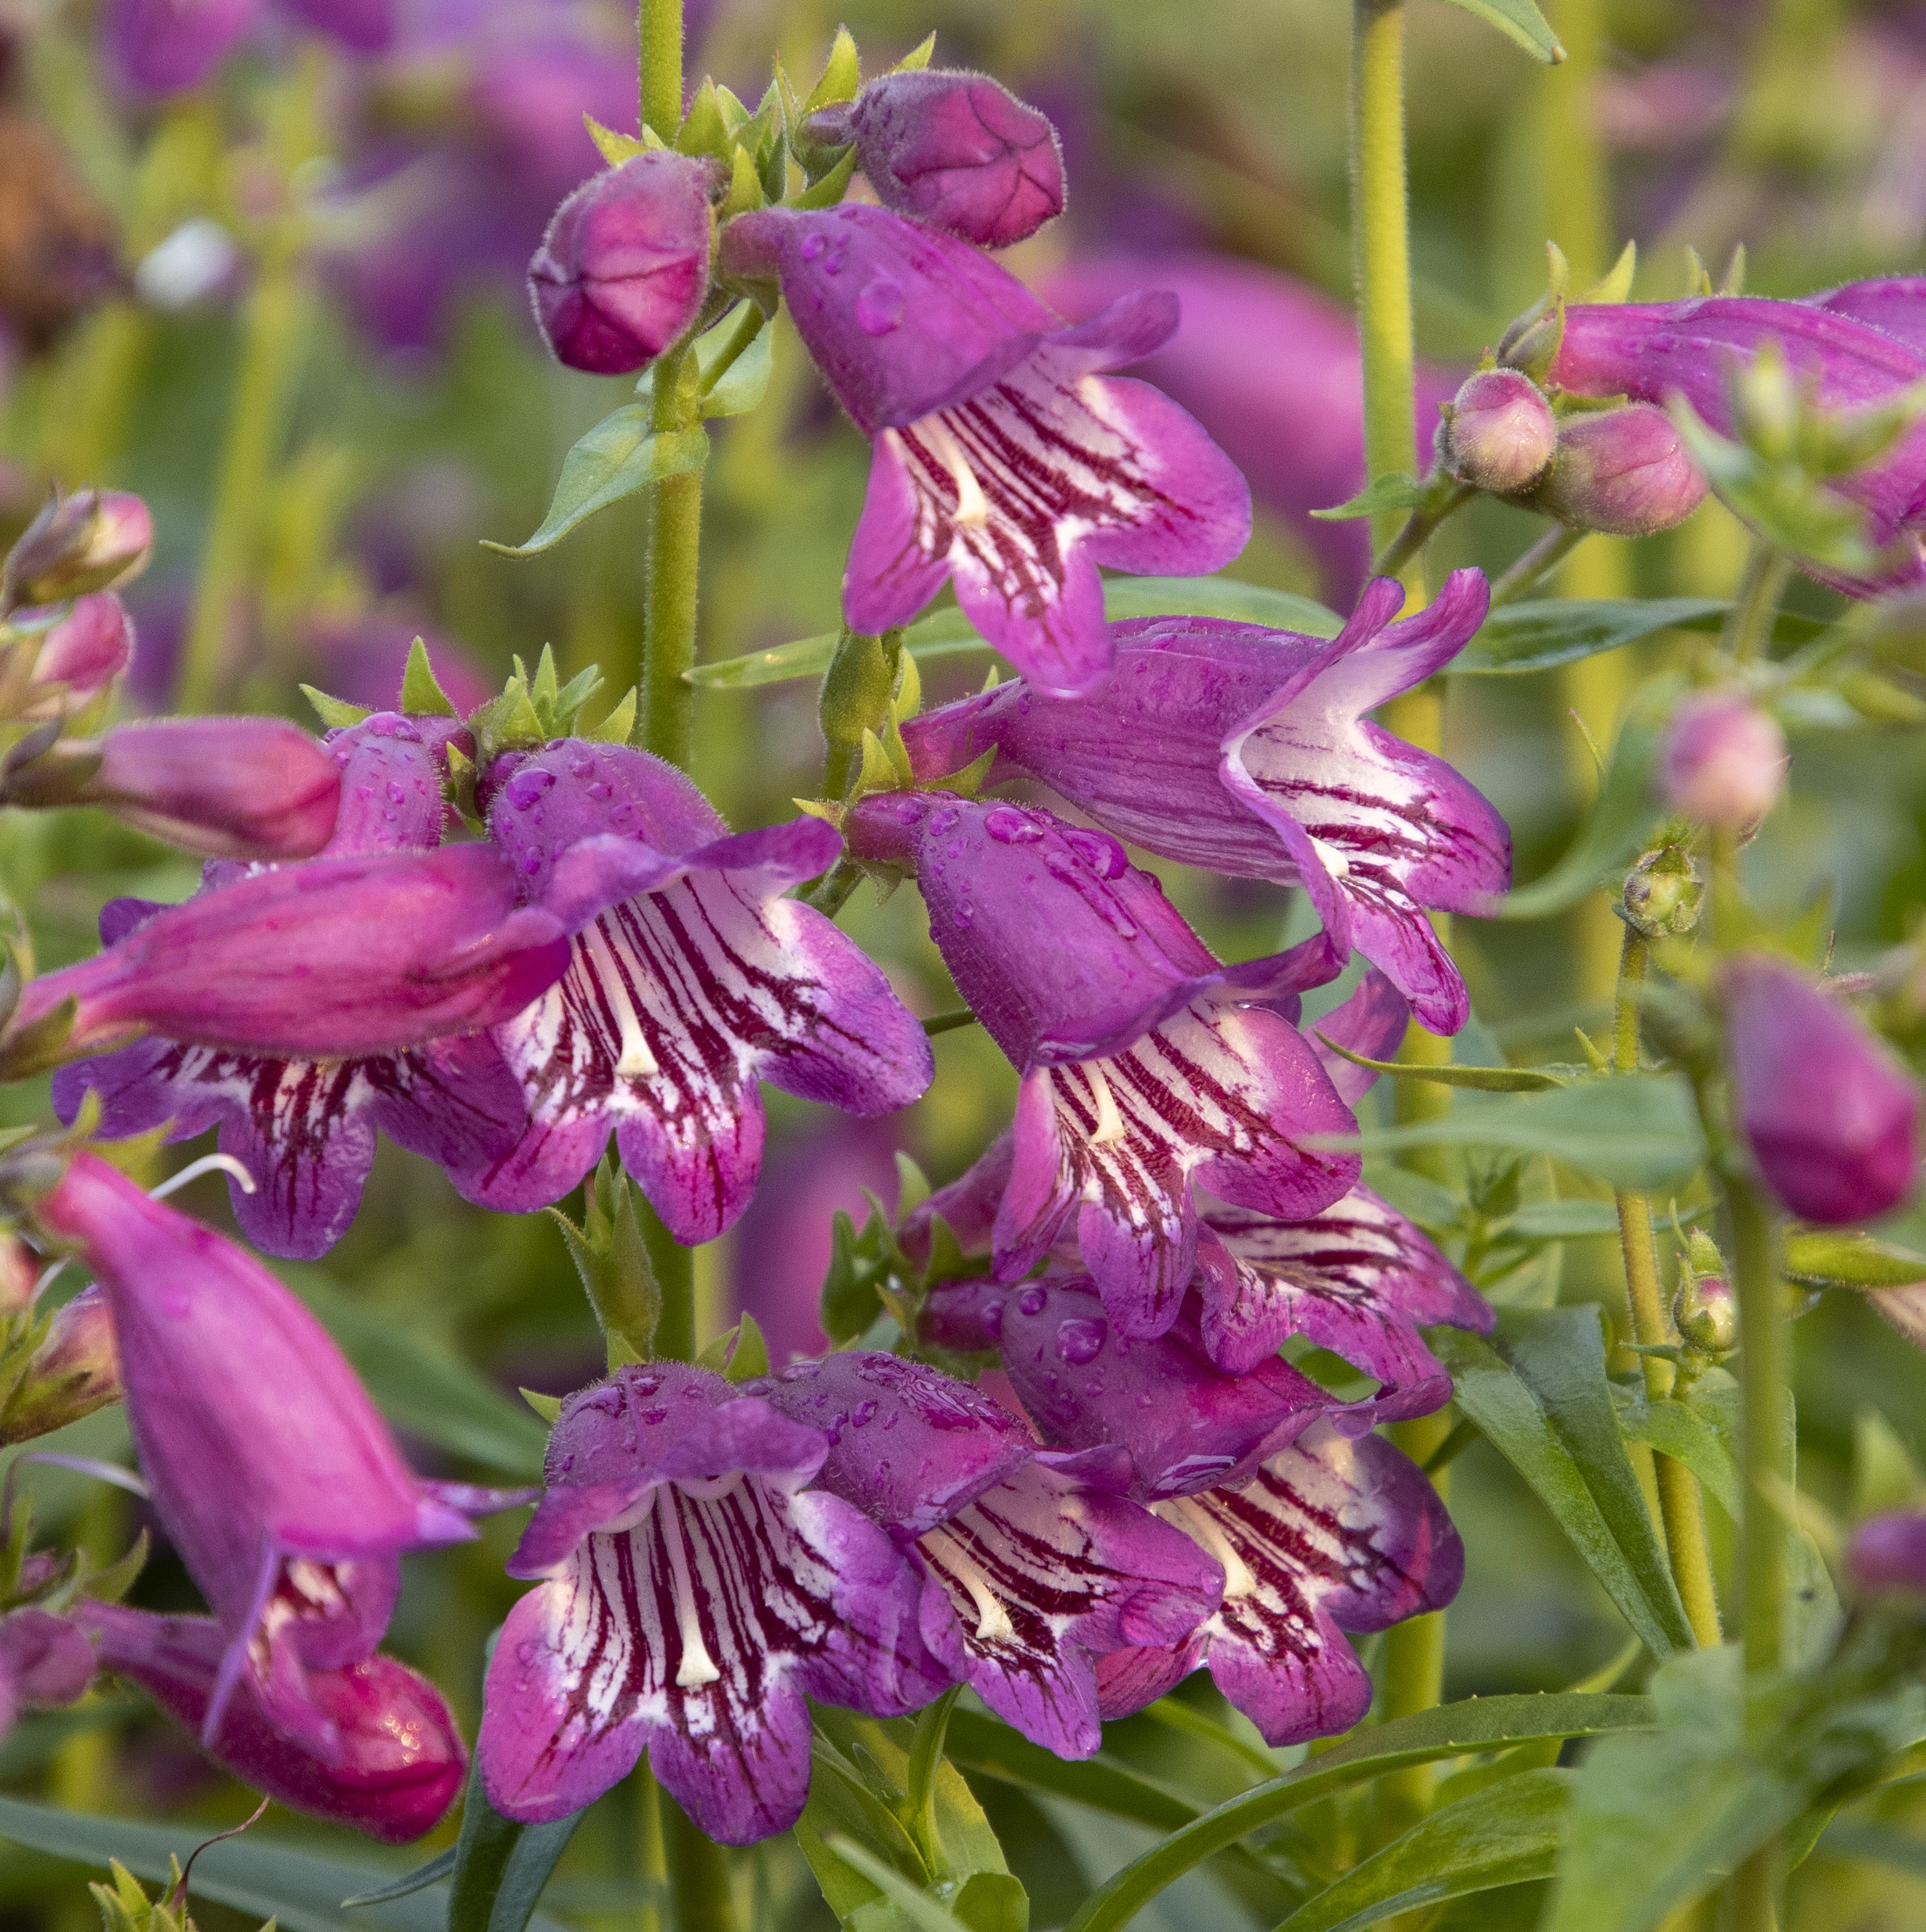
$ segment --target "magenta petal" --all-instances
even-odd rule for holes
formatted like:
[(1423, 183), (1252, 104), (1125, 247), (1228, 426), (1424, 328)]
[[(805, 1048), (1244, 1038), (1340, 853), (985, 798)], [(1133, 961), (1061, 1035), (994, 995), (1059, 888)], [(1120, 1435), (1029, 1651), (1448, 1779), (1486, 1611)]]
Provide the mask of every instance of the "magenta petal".
[(911, 480), (902, 440), (884, 435), (875, 442), (864, 503), (851, 542), (842, 585), (844, 616), (853, 630), (872, 635), (908, 622), (934, 598), (950, 574), (947, 556), (926, 551), (920, 540), (920, 500)]
[(1803, 298), (1806, 303), (1876, 328), (1926, 356), (1926, 277), (1891, 277), (1852, 283), (1826, 293)]

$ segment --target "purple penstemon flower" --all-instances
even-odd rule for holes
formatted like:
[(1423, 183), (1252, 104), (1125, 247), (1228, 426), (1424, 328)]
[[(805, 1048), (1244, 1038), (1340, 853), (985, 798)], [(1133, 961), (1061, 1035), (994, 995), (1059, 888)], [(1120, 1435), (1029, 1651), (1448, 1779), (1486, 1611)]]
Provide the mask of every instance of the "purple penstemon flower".
[(543, 1580), (510, 1612), (488, 1672), (478, 1755), (490, 1804), (511, 1819), (546, 1821), (575, 1812), (627, 1775), (646, 1748), (655, 1776), (709, 1836), (724, 1844), (749, 1844), (793, 1825), (808, 1793), (811, 1727), (805, 1696), (879, 1715), (902, 1714), (931, 1700), (947, 1682), (918, 1635), (919, 1580), (889, 1536), (848, 1502), (809, 1485), (830, 1450), (826, 1437), (704, 1370), (667, 1362), (623, 1369), (566, 1405), (548, 1450), (548, 1488), (508, 1567), (512, 1575)]
[(1042, 690), (1066, 697), (1093, 690), (1108, 674), (1113, 651), (1104, 626), (1098, 566), (1138, 572), (1207, 573), (1240, 552), (1250, 533), (1250, 494), (1241, 476), (1187, 413), (1149, 386), (1104, 374), (1148, 355), (1177, 327), (1175, 298), (1150, 292), (1124, 298), (1087, 323), (1067, 327), (1012, 277), (962, 241), (875, 207), (848, 203), (825, 212), (767, 209), (737, 218), (723, 231), (721, 272), (739, 282), (778, 280), (798, 331), (840, 403), (875, 447), (869, 487), (844, 580), (844, 614), (854, 630), (875, 634), (907, 622), (952, 578), (962, 607), (981, 631)]
[[(1756, 298), (1706, 297), (1671, 304), (1574, 305), (1565, 310), (1562, 340), (1549, 370), (1550, 379), (1575, 394), (1663, 402), (1681, 395), (1714, 430), (1729, 434), (1734, 428), (1728, 376), (1769, 344), (1778, 344), (1796, 376), (1811, 384), (1820, 407), (1840, 410), (1889, 401), (1926, 378), (1926, 354), (1897, 336), (1826, 305)], [(1926, 422), (1915, 423), (1876, 464), (1830, 480), (1828, 487), (1868, 512), (1870, 542), (1893, 553), (1874, 579), (1848, 579), (1825, 572), (1822, 579), (1855, 596), (1876, 596), (1926, 584), (1926, 556), (1918, 535), (1926, 520)]]
[(1404, 592), (1392, 579), (1375, 579), (1336, 640), (1322, 640), (1220, 620), (1174, 616), (1113, 624), (1119, 668), (1105, 688), (1075, 705), (1058, 702), (1018, 682), (910, 720), (903, 731), (917, 774), (932, 780), (997, 748), (1006, 770), (1030, 773), (1120, 837), (1162, 855), (1228, 874), (1303, 885), (1340, 952), (1354, 948), (1385, 971), (1432, 1031), (1456, 1032), (1470, 1011), (1462, 979), (1424, 914), (1427, 908), (1476, 913), (1509, 883), (1510, 836), (1494, 808), (1444, 760), (1411, 747), (1366, 715), (1449, 662), (1483, 623), (1490, 593), (1479, 572), (1455, 572), (1426, 610), (1394, 623)]
[(1245, 1376), (1228, 1376), (1211, 1366), (1188, 1316), (1160, 1338), (1133, 1340), (1116, 1332), (1088, 1277), (1056, 1275), (1018, 1285), (947, 1283), (932, 1297), (923, 1317), (931, 1338), (955, 1347), (1000, 1348), (1004, 1371), (1047, 1442), (1072, 1450), (1120, 1449), (1128, 1460), (1129, 1494), (1188, 1535), (1223, 1567), (1222, 1604), (1187, 1636), (1112, 1650), (1096, 1660), (1100, 1712), (1105, 1718), (1125, 1716), (1163, 1694), (1200, 1664), (1274, 1745), (1344, 1731), (1364, 1714), (1371, 1685), (1342, 1633), (1375, 1630), (1450, 1601), (1462, 1580), (1462, 1548), (1435, 1491), (1408, 1458), (1370, 1431), (1371, 1406), (1340, 1410), (1327, 1394), (1274, 1357)]
[(1804, 304), (1872, 327), (1926, 355), (1926, 277), (1880, 278), (1849, 284), (1836, 289), (1802, 298)]
[(575, 932), (567, 970), (534, 1006), (494, 1029), (494, 1045), (524, 1094), (521, 1136), (514, 1150), (472, 1180), (472, 1197), (496, 1208), (523, 1210), (558, 1200), (595, 1164), (614, 1129), (622, 1158), (677, 1239), (692, 1245), (718, 1235), (747, 1208), (760, 1167), (764, 1129), (758, 1082), (862, 1116), (890, 1112), (918, 1098), (933, 1072), (928, 1040), (874, 963), (825, 916), (784, 893), (832, 864), (841, 849), (833, 829), (812, 818), (734, 836), (692, 783), (646, 752), (572, 739), (499, 766), (490, 776), (489, 832), (534, 902), (559, 908)]
[[(253, 1190), (231, 1181), (230, 1197), (242, 1229), (256, 1247), (272, 1254), (310, 1260), (331, 1249), (352, 1220), (374, 1155), (377, 1132), (447, 1168), (459, 1187), (506, 1156), (515, 1144), (524, 1114), (520, 1089), (485, 1034), (469, 1032), (394, 1052), (329, 1059), (293, 1058), (158, 1036), (56, 1072), (53, 1096), (60, 1118), (71, 1122), (89, 1090), (100, 1096), (102, 1132), (118, 1138), (168, 1125), (170, 1140), (188, 1139), (218, 1125), (220, 1148), (252, 1177)], [(331, 736), (328, 746), (340, 769), (341, 802), (327, 854), (433, 850), (446, 813), (441, 790), (449, 722), (382, 712)], [(101, 938), (109, 949), (160, 909), (136, 901), (115, 901), (102, 914)]]
[(993, 1249), (1000, 1276), (1020, 1276), (1046, 1251), (1074, 1208), (1081, 1251), (1124, 1333), (1153, 1336), (1169, 1326), (1192, 1272), (1198, 1232), (1193, 1183), (1238, 1204), (1289, 1217), (1316, 1213), (1348, 1192), (1360, 1172), (1357, 1156), (1312, 1151), (1306, 1140), (1354, 1131), (1354, 1123), (1310, 1046), (1286, 1017), (1298, 991), (1330, 978), (1342, 962), (1322, 939), (1283, 954), (1227, 968), (1211, 956), (1149, 874), (1130, 866), (1114, 838), (1068, 825), (1048, 812), (936, 792), (872, 794), (849, 813), (844, 832), (856, 857), (915, 871), (929, 913), (931, 933), (964, 997), (1021, 1075), (1010, 1174), (996, 1217)]
[(44, 1235), (76, 1250), (106, 1292), (118, 1346), (128, 1423), (160, 1524), (219, 1621), (224, 1647), (202, 1720), (204, 1736), (217, 1737), (230, 1700), (244, 1675), (267, 1724), (325, 1763), (340, 1763), (344, 1745), (335, 1720), (308, 1694), (307, 1672), (344, 1669), (371, 1653), (386, 1629), (400, 1588), (399, 1556), (472, 1537), (467, 1514), (514, 1499), (425, 1485), (409, 1470), (365, 1390), (327, 1334), (292, 1293), (242, 1250), (148, 1196), (100, 1158), (82, 1150), (32, 1212)]
[(939, 1372), (884, 1354), (844, 1352), (789, 1367), (770, 1382), (747, 1385), (787, 1414), (821, 1430), (830, 1448), (816, 1483), (854, 1504), (904, 1546), (923, 1581), (919, 1624), (932, 1655), (1016, 1729), (1062, 1758), (1089, 1757), (1100, 1745), (1095, 1660), (1118, 1647), (1181, 1642), (1217, 1606), (1222, 1574), (1209, 1557), (1122, 1493), (1121, 1459), (1112, 1450), (1065, 1456), (1039, 1452), (1023, 1424), (983, 1394)]
[[(376, 1652), (339, 1669), (306, 1672), (306, 1696), (339, 1740), (339, 1754), (321, 1757), (290, 1742), (275, 1729), (246, 1677), (237, 1683), (212, 1738), (203, 1739), (209, 1754), (236, 1776), (293, 1809), (355, 1829), (384, 1843), (406, 1843), (424, 1835), (446, 1812), (461, 1789), (468, 1756), (446, 1702), (436, 1686), (391, 1657)], [(200, 1737), (214, 1694), (228, 1639), (213, 1618), (158, 1615), (83, 1598), (74, 1615), (98, 1643), (99, 1666), (143, 1687), (172, 1717)]]

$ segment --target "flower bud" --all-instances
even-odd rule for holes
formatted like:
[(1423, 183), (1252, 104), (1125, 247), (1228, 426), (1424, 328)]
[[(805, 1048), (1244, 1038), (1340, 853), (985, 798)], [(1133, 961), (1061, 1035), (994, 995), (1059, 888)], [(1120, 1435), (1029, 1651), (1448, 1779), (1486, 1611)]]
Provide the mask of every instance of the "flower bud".
[(106, 588), (137, 573), (148, 562), (154, 540), (151, 514), (142, 499), (127, 493), (88, 490), (64, 497), (56, 490), (10, 551), (0, 578), (0, 612), (10, 611), (22, 604), (47, 604)]
[(639, 370), (681, 336), (695, 320), (707, 290), (711, 242), (708, 164), (671, 152), (643, 153), (585, 182), (560, 203), (529, 269), (529, 287), (538, 324), (559, 361), (572, 368), (595, 374), (618, 374)]
[(0, 1234), (0, 1322), (31, 1308), (40, 1271), (40, 1258), (27, 1244), (15, 1235)]
[(1702, 823), (1736, 829), (1754, 824), (1769, 810), (1780, 789), (1788, 761), (1785, 740), (1777, 722), (1735, 689), (1698, 693), (1684, 701), (1672, 720), (1661, 754), (1660, 783), (1664, 797), (1676, 811)]
[(341, 787), (340, 770), (326, 748), (292, 723), (268, 718), (195, 718), (143, 721), (120, 726), (97, 740), (67, 740), (42, 747), (25, 740), (0, 772), (0, 796), (16, 806), (98, 804), (138, 827), (208, 856), (267, 861), (302, 859), (319, 853), (334, 831)]
[(1911, 1192), (1918, 1170), (1920, 1097), (1916, 1086), (1882, 1042), (1850, 1012), (1790, 963), (1760, 952), (1734, 956), (1724, 964), (1723, 982), (1736, 1117), (1766, 1183), (1795, 1216), (1822, 1226), (1869, 1220), (1897, 1206)]
[(122, 1397), (119, 1362), (108, 1305), (103, 1290), (97, 1285), (84, 1288), (52, 1315), (45, 1332), (0, 1406), (0, 1444), (12, 1444), (50, 1432)]
[(1624, 536), (1646, 536), (1674, 526), (1692, 513), (1703, 500), (1707, 486), (1665, 411), (1648, 404), (1635, 404), (1623, 408), (1567, 417), (1559, 424), (1557, 446), (1550, 468), (1530, 498), (1532, 506), (1575, 528)]
[(94, 592), (80, 597), (68, 613), (42, 634), (31, 670), (27, 706), (18, 715), (30, 719), (50, 717), (86, 705), (106, 690), (128, 667), (133, 653), (134, 630), (120, 598), (110, 592)]
[(1682, 845), (1668, 845), (1642, 854), (1626, 879), (1620, 902), (1619, 914), (1636, 933), (1648, 940), (1690, 932), (1697, 925), (1703, 898), (1702, 880), (1688, 848)]
[(1508, 494), (1528, 488), (1538, 478), (1552, 459), (1558, 434), (1556, 422), (1544, 395), (1527, 376), (1513, 369), (1481, 370), (1466, 380), (1445, 411), (1437, 436), (1438, 450), (1447, 468), (1461, 481), (1492, 494)]
[(979, 247), (998, 249), (1025, 238), (1062, 212), (1064, 204), (1064, 163), (1050, 121), (987, 76), (962, 71), (926, 70), (888, 74), (864, 88), (854, 106), (812, 117), (812, 133), (854, 140), (858, 165), (883, 206), (921, 220)]
[(1729, 1283), (1720, 1276), (1697, 1276), (1688, 1269), (1682, 1272), (1682, 1283), (1672, 1304), (1673, 1322), (1682, 1340), (1695, 1351), (1710, 1356), (1730, 1353), (1738, 1343), (1738, 1322), (1736, 1304)]

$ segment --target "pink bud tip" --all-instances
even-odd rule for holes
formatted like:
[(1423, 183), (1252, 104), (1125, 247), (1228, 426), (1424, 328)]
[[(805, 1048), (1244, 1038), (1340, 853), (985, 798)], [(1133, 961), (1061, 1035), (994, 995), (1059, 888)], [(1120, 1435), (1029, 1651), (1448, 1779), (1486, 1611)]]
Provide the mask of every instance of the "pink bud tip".
[(1688, 700), (1675, 716), (1662, 754), (1660, 782), (1664, 796), (1674, 809), (1703, 824), (1737, 828), (1755, 822), (1768, 811), (1781, 788), (1788, 761), (1785, 739), (1776, 721), (1736, 691), (1703, 692)]
[(1517, 370), (1495, 368), (1474, 374), (1460, 388), (1445, 417), (1440, 434), (1441, 448), (1453, 472), (1466, 482), (1493, 494), (1506, 494), (1527, 488), (1540, 476), (1551, 460), (1557, 437), (1557, 425), (1547, 400), (1528, 378)]
[(1617, 410), (1565, 417), (1559, 425), (1556, 449), (1549, 470), (1533, 495), (1534, 506), (1574, 527), (1627, 537), (1652, 534), (1680, 524), (1698, 507), (1706, 492), (1706, 481), (1688, 455), (1664, 410), (1642, 402)]

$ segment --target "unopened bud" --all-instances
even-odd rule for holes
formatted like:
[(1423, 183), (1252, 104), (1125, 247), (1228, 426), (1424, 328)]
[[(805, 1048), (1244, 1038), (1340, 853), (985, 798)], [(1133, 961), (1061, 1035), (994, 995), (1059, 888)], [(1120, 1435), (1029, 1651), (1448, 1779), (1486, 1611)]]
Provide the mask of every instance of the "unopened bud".
[(116, 1337), (104, 1292), (97, 1284), (84, 1288), (54, 1313), (0, 1408), (0, 1444), (11, 1444), (49, 1433), (122, 1398), (122, 1389)]
[(0, 1235), (0, 1322), (31, 1308), (40, 1270), (40, 1258), (28, 1244), (15, 1235)]
[(711, 244), (710, 164), (666, 150), (640, 154), (582, 184), (560, 203), (529, 270), (529, 288), (537, 322), (557, 358), (566, 366), (595, 374), (620, 374), (640, 369), (679, 338), (695, 320), (707, 290)]
[(10, 757), (0, 786), (8, 803), (32, 806), (79, 803), (100, 806), (132, 824), (204, 856), (272, 861), (311, 857), (326, 844), (334, 828), (341, 788), (340, 771), (327, 748), (290, 722), (262, 718), (185, 718), (138, 722), (118, 728), (98, 740), (62, 740), (16, 764)]
[(1508, 494), (1526, 488), (1538, 479), (1552, 457), (1558, 427), (1545, 397), (1528, 377), (1514, 369), (1480, 370), (1466, 380), (1447, 409), (1438, 433), (1437, 447), (1446, 466), (1461, 481), (1492, 494)]
[(890, 74), (865, 88), (853, 106), (813, 117), (811, 131), (821, 138), (842, 135), (856, 145), (858, 166), (883, 206), (910, 215), (980, 247), (998, 249), (1025, 238), (1064, 210), (1064, 171), (1055, 132), (1048, 119), (985, 74), (926, 70)]
[(9, 554), (0, 578), (0, 611), (10, 611), (25, 604), (48, 604), (106, 589), (136, 574), (148, 561), (154, 538), (151, 514), (142, 499), (127, 493), (88, 490), (65, 497), (56, 490)]
[(1728, 1282), (1720, 1275), (1699, 1276), (1686, 1271), (1673, 1304), (1673, 1319), (1680, 1336), (1687, 1345), (1702, 1354), (1724, 1355), (1736, 1347), (1739, 1336), (1737, 1306)]
[(1703, 902), (1703, 882), (1688, 849), (1681, 845), (1667, 845), (1642, 855), (1627, 878), (1620, 901), (1620, 914), (1633, 930), (1647, 940), (1684, 934), (1695, 929)]
[(1768, 811), (1778, 795), (1789, 761), (1784, 737), (1777, 722), (1736, 689), (1705, 692), (1688, 698), (1672, 718), (1660, 758), (1660, 785), (1666, 800), (1676, 811), (1703, 824), (1735, 828), (1754, 824)]
[(132, 658), (134, 630), (120, 598), (110, 592), (94, 592), (80, 597), (68, 613), (40, 634), (28, 681), (26, 706), (17, 715), (27, 718), (46, 718), (85, 706), (106, 690), (127, 668)]
[(1634, 404), (1623, 408), (1565, 417), (1559, 424), (1557, 446), (1551, 464), (1530, 499), (1532, 506), (1575, 528), (1625, 537), (1648, 535), (1674, 526), (1696, 511), (1706, 494), (1707, 482), (1684, 448), (1678, 431), (1666, 412), (1648, 404)]

